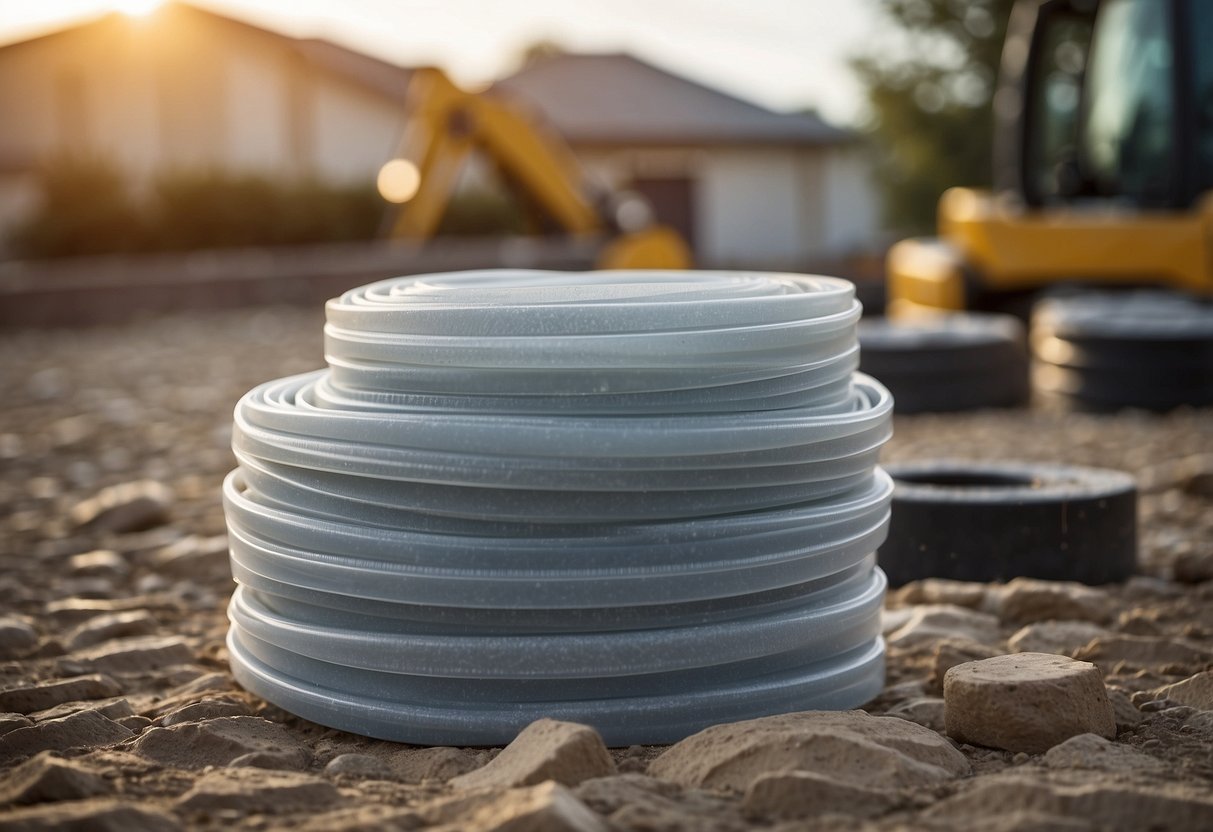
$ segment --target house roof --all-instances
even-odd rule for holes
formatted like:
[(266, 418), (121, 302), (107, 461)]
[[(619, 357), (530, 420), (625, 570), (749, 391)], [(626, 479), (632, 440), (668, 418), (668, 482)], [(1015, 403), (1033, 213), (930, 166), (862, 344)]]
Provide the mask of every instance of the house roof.
[(832, 126), (813, 113), (786, 114), (775, 112), (666, 71), (626, 54), (562, 54), (539, 59), (494, 86), (494, 90), (529, 100), (566, 139), (575, 144), (834, 144), (854, 140), (854, 133)]
[[(411, 73), (410, 69), (390, 63), (322, 38), (297, 38), (235, 18), (180, 0), (173, 0), (157, 11), (157, 15), (193, 16), (230, 29), (235, 29), (278, 41), (293, 49), (306, 61), (387, 97), (403, 101)], [(55, 38), (66, 33), (89, 27), (124, 25), (126, 20), (120, 12), (109, 12), (101, 16), (33, 37), (0, 45), (0, 51)]]

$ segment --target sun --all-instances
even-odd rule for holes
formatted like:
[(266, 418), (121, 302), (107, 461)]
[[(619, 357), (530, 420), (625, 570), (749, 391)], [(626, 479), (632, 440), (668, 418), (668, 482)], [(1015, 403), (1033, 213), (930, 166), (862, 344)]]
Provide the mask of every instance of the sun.
[(145, 17), (156, 11), (162, 3), (162, 0), (112, 0), (113, 7), (118, 11), (131, 17)]

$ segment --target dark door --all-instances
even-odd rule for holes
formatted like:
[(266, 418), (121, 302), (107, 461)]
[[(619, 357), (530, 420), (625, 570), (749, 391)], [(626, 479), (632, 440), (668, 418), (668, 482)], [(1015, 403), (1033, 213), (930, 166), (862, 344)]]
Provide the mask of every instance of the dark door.
[(653, 210), (656, 222), (669, 226), (680, 233), (693, 250), (695, 238), (694, 183), (690, 177), (665, 177), (663, 178), (637, 178), (632, 181), (630, 188), (646, 198)]

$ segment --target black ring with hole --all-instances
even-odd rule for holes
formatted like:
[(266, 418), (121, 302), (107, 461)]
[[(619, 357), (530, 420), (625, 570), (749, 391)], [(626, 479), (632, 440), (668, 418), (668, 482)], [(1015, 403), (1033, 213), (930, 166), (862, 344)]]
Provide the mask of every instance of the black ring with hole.
[(1122, 581), (1134, 574), (1137, 553), (1136, 486), (1132, 477), (1120, 471), (1039, 463), (936, 460), (887, 466), (895, 482), (892, 516), (888, 538), (877, 554), (892, 587), (929, 577), (982, 582), (1003, 581), (1020, 576), (1098, 584)]

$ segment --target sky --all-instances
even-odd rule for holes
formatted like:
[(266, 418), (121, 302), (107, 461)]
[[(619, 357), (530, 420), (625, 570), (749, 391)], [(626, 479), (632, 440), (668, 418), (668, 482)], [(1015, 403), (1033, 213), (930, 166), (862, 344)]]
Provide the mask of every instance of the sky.
[[(512, 71), (526, 45), (546, 39), (572, 51), (628, 51), (657, 65), (776, 110), (786, 111), (815, 108), (836, 124), (852, 124), (862, 112), (862, 91), (848, 69), (848, 57), (869, 44), (878, 22), (873, 0), (194, 0), (196, 4), (295, 36), (321, 36), (401, 65), (438, 64), (463, 84), (481, 84)], [(155, 4), (153, 0), (0, 0), (0, 43), (18, 40), (119, 8), (138, 10)]]

